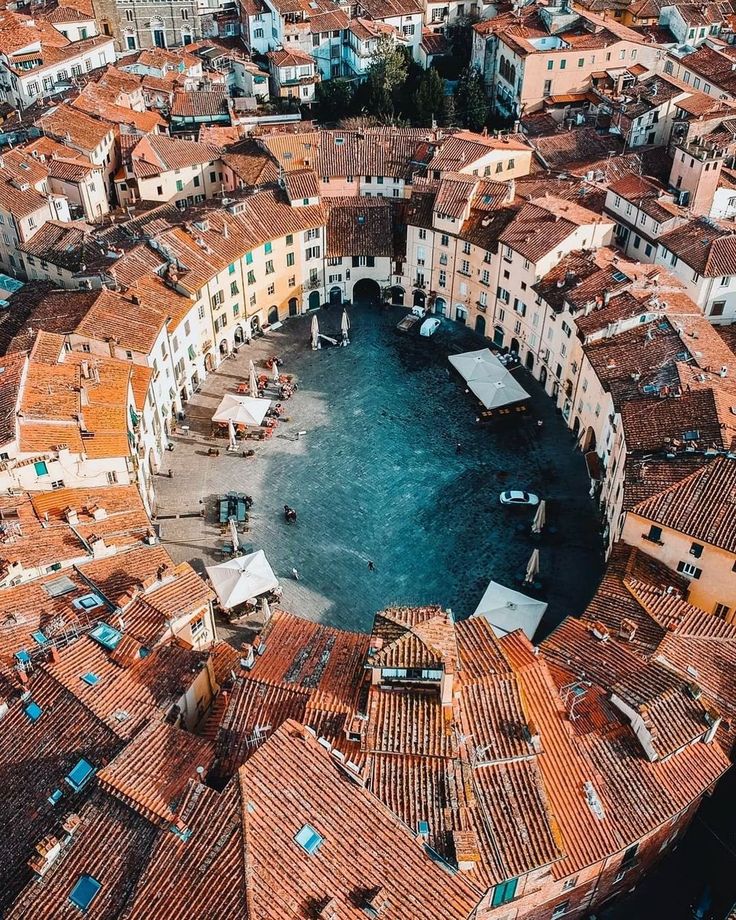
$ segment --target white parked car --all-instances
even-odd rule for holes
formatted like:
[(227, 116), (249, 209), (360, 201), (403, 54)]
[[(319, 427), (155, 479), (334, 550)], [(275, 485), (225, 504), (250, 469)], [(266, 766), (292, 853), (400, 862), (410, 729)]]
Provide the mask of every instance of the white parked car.
[(434, 334), (441, 324), (440, 320), (436, 318), (429, 318), (423, 322), (420, 328), (420, 336), (428, 337)]
[(509, 490), (500, 494), (500, 500), (501, 504), (508, 505), (535, 506), (539, 504), (539, 499), (537, 495), (525, 491), (517, 490)]

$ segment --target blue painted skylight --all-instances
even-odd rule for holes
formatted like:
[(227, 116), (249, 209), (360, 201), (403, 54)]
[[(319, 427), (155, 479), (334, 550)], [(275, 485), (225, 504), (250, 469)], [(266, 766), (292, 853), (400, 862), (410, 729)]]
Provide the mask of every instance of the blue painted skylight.
[(84, 682), (91, 686), (95, 686), (100, 681), (100, 677), (93, 672), (89, 672), (81, 677)]
[(323, 838), (311, 825), (305, 824), (296, 835), (294, 839), (308, 854), (312, 855), (317, 852), (323, 841)]
[(105, 623), (100, 623), (89, 633), (90, 637), (106, 648), (111, 650), (115, 649), (122, 638), (122, 633), (113, 627)]
[(82, 757), (66, 777), (65, 780), (71, 786), (74, 791), (80, 791), (95, 773), (95, 768)]
[(27, 704), (24, 708), (24, 711), (27, 717), (34, 723), (41, 715), (42, 711), (41, 707), (31, 700)]
[(102, 887), (100, 882), (86, 874), (81, 876), (72, 890), (69, 896), (69, 900), (82, 911), (86, 911)]

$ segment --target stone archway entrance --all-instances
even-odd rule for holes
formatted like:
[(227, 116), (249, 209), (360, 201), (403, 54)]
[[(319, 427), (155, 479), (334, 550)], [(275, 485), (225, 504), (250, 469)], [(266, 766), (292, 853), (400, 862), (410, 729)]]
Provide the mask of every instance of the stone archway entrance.
[(391, 300), (392, 304), (397, 305), (404, 305), (405, 291), (401, 286), (396, 285), (391, 288)]
[(426, 303), (426, 295), (424, 291), (419, 290), (415, 290), (413, 296), (413, 305), (419, 307), (424, 308)]
[(593, 428), (589, 426), (584, 436), (581, 446), (582, 451), (585, 453), (596, 450), (596, 435)]
[(512, 338), (510, 345), (510, 352), (514, 354), (518, 358), (520, 354), (520, 344), (517, 338)]
[(475, 322), (474, 328), (476, 333), (480, 335), (485, 336), (486, 332), (486, 322), (484, 316), (477, 316)]
[(318, 309), (321, 305), (321, 303), (319, 291), (315, 290), (309, 293), (308, 306), (309, 310)]
[(497, 324), (494, 328), (493, 341), (496, 346), (503, 349), (504, 341), (504, 331), (502, 327)]
[(237, 325), (234, 331), (234, 343), (237, 345), (242, 344), (245, 338), (244, 331), (241, 325)]
[(224, 339), (220, 342), (219, 347), (220, 353), (225, 357), (229, 352), (229, 346), (227, 340)]
[(288, 302), (288, 313), (290, 317), (296, 316), (298, 313), (298, 301), (296, 297), (291, 297)]
[(371, 279), (364, 278), (357, 281), (353, 287), (353, 301), (375, 305), (380, 303), (381, 299), (381, 292), (380, 287), (377, 282)]
[(268, 321), (269, 325), (276, 324), (279, 320), (279, 313), (277, 305), (272, 305), (269, 310), (268, 315)]
[(340, 305), (342, 301), (342, 292), (340, 288), (336, 286), (330, 289), (329, 295), (329, 299), (330, 305)]

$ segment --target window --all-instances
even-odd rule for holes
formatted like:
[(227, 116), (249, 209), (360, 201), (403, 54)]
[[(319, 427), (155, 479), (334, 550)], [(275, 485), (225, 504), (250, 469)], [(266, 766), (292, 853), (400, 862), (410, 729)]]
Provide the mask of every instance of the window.
[(711, 308), (710, 315), (715, 316), (719, 316), (723, 315), (725, 308), (725, 299), (720, 301), (714, 301)]
[(184, 186), (183, 185), (183, 181), (179, 179), (177, 180), (176, 181), (176, 190), (178, 191), (182, 191)]
[(501, 287), (497, 287), (497, 298), (508, 304), (510, 301), (510, 293), (505, 289)]
[(275, 285), (272, 283), (268, 285), (267, 292), (268, 295), (273, 295), (275, 292)]
[(519, 879), (515, 878), (504, 881), (494, 887), (492, 899), (492, 907), (500, 906), (509, 903), (515, 896)]
[(463, 244), (463, 253), (466, 254), (470, 254), (471, 252), (471, 245), (469, 242), (465, 241)]
[(250, 284), (254, 284), (256, 279), (255, 280), (255, 275), (253, 270), (247, 272), (247, 283)]
[(442, 234), (440, 239), (440, 243), (443, 247), (447, 247), (449, 244), (449, 238), (447, 234)]
[(230, 290), (231, 296), (236, 296), (239, 292), (237, 281), (233, 281), (230, 286)]
[(577, 67), (582, 68), (584, 65), (585, 58), (579, 58)]
[(730, 609), (727, 605), (720, 603), (716, 603), (714, 609), (714, 615), (724, 619), (729, 615)]
[(551, 916), (551, 920), (555, 920), (565, 915), (569, 909), (570, 905), (570, 901), (568, 900), (561, 903), (554, 907)]
[(627, 848), (623, 855), (622, 864), (622, 868), (630, 867), (635, 860), (639, 847), (638, 843)]
[(543, 94), (545, 97), (551, 95), (552, 91), (552, 80), (545, 80), (544, 85)]
[(577, 876), (566, 879), (562, 886), (562, 890), (565, 891), (571, 890), (575, 888), (578, 882), (578, 877)]
[(267, 241), (264, 245), (264, 253), (269, 255), (272, 251), (272, 243)]
[(562, 59), (560, 62), (560, 69), (562, 70), (566, 69), (566, 63), (567, 63), (566, 59)]
[(305, 824), (294, 837), (295, 842), (309, 855), (315, 854), (323, 842), (323, 838), (310, 824)]
[(648, 533), (644, 535), (644, 538), (654, 543), (662, 544), (662, 528), (655, 525), (651, 525)]
[[(275, 272), (273, 260), (267, 260), (265, 268), (265, 274), (270, 274)], [(309, 256), (306, 257), (309, 258)]]
[(69, 901), (82, 912), (86, 912), (90, 905), (101, 889), (102, 885), (90, 875), (84, 874), (79, 879), (69, 895)]
[(699, 579), (702, 573), (701, 569), (687, 562), (682, 561), (677, 564), (677, 571), (682, 574), (695, 579)]
[(418, 232), (418, 238), (422, 240), (426, 240), (426, 229), (420, 228)]
[(700, 558), (702, 555), (704, 547), (700, 544), (693, 542), (690, 547), (689, 553), (696, 558)]
[(134, 14), (133, 10), (126, 10), (126, 19), (129, 23), (134, 21)]
[(549, 70), (553, 70), (554, 65), (554, 61), (550, 59), (547, 63), (547, 69)]
[(39, 461), (34, 464), (35, 471), (37, 476), (41, 476), (48, 475), (48, 470), (47, 463), (43, 461)]
[(440, 270), (438, 280), (438, 285), (443, 288), (446, 287), (447, 276), (445, 270)]
[(181, 12), (181, 16), (182, 20), (188, 20), (189, 16), (189, 11), (186, 9), (182, 9)]

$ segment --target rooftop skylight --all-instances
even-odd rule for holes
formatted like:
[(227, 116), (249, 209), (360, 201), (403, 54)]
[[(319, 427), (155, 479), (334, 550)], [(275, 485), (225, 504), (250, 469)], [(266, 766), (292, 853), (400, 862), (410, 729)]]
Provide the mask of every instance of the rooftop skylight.
[(82, 758), (76, 764), (65, 778), (66, 782), (71, 786), (74, 791), (80, 791), (95, 773), (95, 768), (89, 762)]
[(310, 824), (305, 824), (296, 835), (294, 839), (302, 848), (306, 852), (311, 855), (315, 854), (323, 842), (323, 838)]
[(113, 627), (105, 623), (100, 623), (89, 633), (90, 637), (107, 649), (114, 650), (122, 638), (122, 633)]
[(101, 883), (89, 875), (81, 875), (69, 896), (69, 900), (82, 911), (86, 911), (98, 893), (101, 889)]

